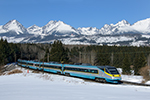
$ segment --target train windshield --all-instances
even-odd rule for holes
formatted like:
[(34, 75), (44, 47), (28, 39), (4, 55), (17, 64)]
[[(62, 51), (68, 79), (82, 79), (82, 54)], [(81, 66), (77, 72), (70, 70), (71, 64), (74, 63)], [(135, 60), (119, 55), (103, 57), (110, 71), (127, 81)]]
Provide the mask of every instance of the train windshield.
[(115, 68), (108, 68), (109, 72), (112, 74), (119, 74), (118, 70)]

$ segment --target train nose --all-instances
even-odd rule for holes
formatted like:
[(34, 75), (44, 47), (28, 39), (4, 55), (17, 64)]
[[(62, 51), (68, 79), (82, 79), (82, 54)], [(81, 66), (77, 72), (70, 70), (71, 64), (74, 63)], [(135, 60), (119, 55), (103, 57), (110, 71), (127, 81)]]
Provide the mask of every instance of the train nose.
[(113, 75), (112, 79), (121, 80), (121, 75)]

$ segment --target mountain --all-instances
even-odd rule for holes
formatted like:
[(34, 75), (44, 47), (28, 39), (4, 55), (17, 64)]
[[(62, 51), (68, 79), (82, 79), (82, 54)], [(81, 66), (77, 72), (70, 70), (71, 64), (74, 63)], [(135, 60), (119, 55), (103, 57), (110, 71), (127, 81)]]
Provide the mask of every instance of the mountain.
[(46, 25), (42, 27), (43, 31), (42, 33), (52, 35), (53, 34), (62, 35), (70, 33), (71, 34), (79, 34), (75, 31), (77, 30), (75, 29), (69, 25), (68, 25), (61, 21), (50, 21), (50, 22), (46, 24)]
[(27, 29), (30, 34), (34, 34), (45, 35), (65, 35), (70, 34), (68, 35), (73, 34), (77, 34), (75, 35), (79, 34), (76, 30), (76, 29), (72, 27), (69, 25), (68, 25), (61, 21), (52, 21), (48, 22), (45, 26), (42, 27), (39, 27), (35, 25), (32, 26), (28, 28)]
[(99, 34), (99, 28), (98, 30), (95, 26), (94, 28), (92, 27), (86, 27), (88, 28), (82, 27), (84, 28), (79, 28), (77, 29), (80, 34), (85, 35), (92, 35)]
[[(106, 24), (99, 30), (100, 34), (107, 35), (105, 34), (109, 35), (108, 34), (110, 35), (117, 34), (122, 34), (126, 32), (126, 30), (130, 28), (131, 24), (126, 21), (127, 20), (123, 20), (119, 22), (114, 25), (115, 24), (109, 24), (111, 25)], [(122, 29), (123, 29), (123, 30), (122, 31)]]
[(93, 28), (88, 28), (90, 27), (84, 28), (78, 28), (79, 32), (84, 35), (92, 35), (96, 34), (109, 35), (119, 34), (130, 33), (135, 33), (146, 34), (150, 34), (150, 18), (146, 18), (148, 19), (142, 20), (137, 22), (132, 25), (125, 20), (119, 21), (118, 23), (114, 24), (109, 24), (111, 25), (105, 24), (101, 29)]
[(150, 18), (149, 18), (142, 20), (138, 21), (132, 25), (127, 21), (125, 20), (119, 21), (118, 23), (114, 24), (109, 24), (111, 25), (106, 24), (101, 28), (99, 29), (95, 27), (80, 27), (76, 29), (69, 25), (61, 21), (50, 21), (45, 25), (41, 27), (34, 25), (27, 28), (26, 28), (20, 23), (16, 20), (12, 20), (5, 24), (0, 26), (0, 37), (6, 38), (8, 41), (9, 42), (17, 42), (22, 43), (26, 42), (43, 43), (50, 43), (57, 39), (57, 40), (61, 40), (63, 43), (68, 44), (88, 44), (101, 45), (105, 44), (110, 45), (132, 45), (136, 46), (145, 45), (149, 46), (150, 44)]
[(16, 20), (12, 20), (10, 21), (4, 25), (0, 27), (0, 33), (5, 33), (10, 32), (18, 34), (17, 35), (21, 34), (25, 34), (28, 33), (26, 28)]
[(146, 34), (150, 34), (150, 18), (147, 18), (147, 19), (139, 21), (138, 21), (131, 26), (133, 29), (141, 33)]
[(29, 26), (31, 27), (27, 28), (28, 33), (33, 34), (41, 35), (42, 33), (42, 27), (36, 26), (38, 25), (32, 25), (34, 26)]

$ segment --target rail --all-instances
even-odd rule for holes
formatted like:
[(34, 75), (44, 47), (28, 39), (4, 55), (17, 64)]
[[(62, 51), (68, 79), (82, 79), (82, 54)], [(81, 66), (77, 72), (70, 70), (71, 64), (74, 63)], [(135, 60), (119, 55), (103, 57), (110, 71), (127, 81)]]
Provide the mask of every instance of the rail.
[(125, 81), (119, 81), (123, 83), (123, 84), (127, 84), (140, 86), (150, 86), (150, 84), (146, 84), (133, 82)]

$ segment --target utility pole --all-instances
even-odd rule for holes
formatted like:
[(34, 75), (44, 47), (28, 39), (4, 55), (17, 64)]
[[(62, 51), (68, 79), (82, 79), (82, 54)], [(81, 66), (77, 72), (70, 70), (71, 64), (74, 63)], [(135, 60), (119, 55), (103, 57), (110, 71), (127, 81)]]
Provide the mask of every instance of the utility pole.
[(43, 67), (43, 75), (44, 73), (44, 58), (46, 57), (43, 57), (43, 65), (42, 63)]
[(29, 61), (30, 59), (30, 53), (29, 55)]
[(43, 60), (43, 75), (44, 73), (44, 58)]
[(15, 64), (16, 62), (16, 53), (14, 52)]
[(114, 55), (112, 51), (111, 56), (111, 65), (113, 65), (113, 63)]
[(149, 77), (150, 75), (150, 53), (147, 59), (147, 61), (148, 59), (147, 64), (149, 68), (148, 70), (149, 72)]
[(47, 62), (49, 62), (49, 53), (47, 53)]
[(148, 58), (147, 61), (148, 59), (147, 64), (150, 69), (150, 54), (149, 54)]
[(82, 63), (81, 57), (82, 53), (80, 51), (79, 53), (79, 62)]
[(21, 60), (22, 58), (22, 49), (21, 51)]

